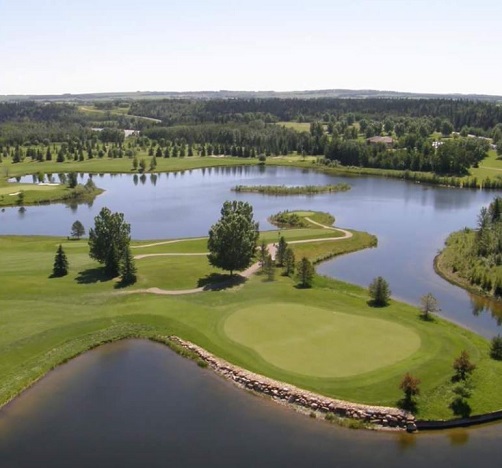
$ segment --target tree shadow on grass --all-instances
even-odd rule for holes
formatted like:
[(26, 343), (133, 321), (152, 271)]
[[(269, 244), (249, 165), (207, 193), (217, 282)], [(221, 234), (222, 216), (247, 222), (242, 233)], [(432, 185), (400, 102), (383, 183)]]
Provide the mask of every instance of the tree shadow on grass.
[(100, 282), (104, 282), (112, 280), (113, 278), (105, 272), (104, 268), (97, 267), (99, 268), (92, 268), (79, 272), (75, 280), (79, 284), (92, 284)]
[(304, 285), (301, 283), (299, 283), (295, 285), (294, 288), (299, 289), (312, 289), (312, 285)]
[(367, 303), (368, 306), (375, 308), (383, 308), (389, 306), (389, 302), (382, 303), (374, 300), (368, 300)]
[(450, 405), (450, 407), (455, 415), (464, 418), (469, 417), (472, 411), (472, 410), (468, 402), (464, 399), (460, 397), (456, 397)]
[(203, 287), (207, 291), (219, 291), (227, 289), (243, 284), (247, 279), (239, 275), (233, 275), (216, 273), (212, 273), (198, 280), (197, 285), (199, 287)]
[(422, 312), (419, 316), (420, 320), (425, 321), (423, 322), (428, 322), (432, 323), (435, 322), (435, 318), (433, 316), (429, 315), (425, 316)]

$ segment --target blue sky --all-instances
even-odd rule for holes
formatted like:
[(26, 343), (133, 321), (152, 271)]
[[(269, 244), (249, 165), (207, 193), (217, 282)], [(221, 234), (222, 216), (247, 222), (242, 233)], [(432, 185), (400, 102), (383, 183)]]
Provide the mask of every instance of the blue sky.
[(33, 94), (152, 90), (292, 90), (340, 88), (408, 91), (502, 94), (502, 4), (500, 0), (457, 1), (443, 0), (312, 0), (308, 1), (256, 0), (252, 2), (209, 0), (137, 0), (0, 0), (0, 94)]

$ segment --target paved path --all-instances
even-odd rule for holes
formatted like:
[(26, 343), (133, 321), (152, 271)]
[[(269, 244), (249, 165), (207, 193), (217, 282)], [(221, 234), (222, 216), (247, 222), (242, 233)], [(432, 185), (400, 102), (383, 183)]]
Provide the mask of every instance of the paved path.
[[(220, 289), (228, 285), (234, 284), (230, 281), (191, 289), (177, 290), (166, 290), (155, 287), (144, 289), (138, 289), (130, 291), (123, 291), (122, 294), (150, 293), (150, 294), (176, 296), (181, 295), (185, 295)], [(331, 226), (326, 226), (306, 217), (307, 221), (324, 229), (341, 232), (343, 236), (322, 238), (297, 240), (288, 242), (288, 244), (294, 244), (309, 243), (327, 241), (337, 241), (350, 238), (354, 235), (349, 231)], [(206, 256), (208, 253), (158, 253), (154, 254), (146, 254), (138, 255), (133, 258), (137, 259), (158, 256)], [(239, 273), (240, 277), (246, 279), (256, 273), (261, 267), (260, 262), (256, 262), (245, 270)], [(186, 239), (166, 241), (140, 246), (135, 246), (135, 248), (139, 248), (181, 242), (189, 240), (199, 240), (204, 238), (194, 238), (192, 239)], [(275, 259), (277, 249), (277, 245), (274, 243), (267, 245), (267, 249), (272, 258)]]

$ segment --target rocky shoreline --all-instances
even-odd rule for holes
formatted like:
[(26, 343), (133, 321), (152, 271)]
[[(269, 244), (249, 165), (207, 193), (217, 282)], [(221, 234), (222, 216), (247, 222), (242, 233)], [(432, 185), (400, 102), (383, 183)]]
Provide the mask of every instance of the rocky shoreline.
[(392, 429), (413, 432), (417, 430), (416, 420), (413, 414), (397, 408), (363, 405), (334, 399), (301, 389), (297, 387), (253, 373), (231, 364), (224, 360), (216, 357), (199, 346), (171, 335), (170, 341), (194, 354), (218, 374), (231, 381), (240, 387), (259, 394), (267, 396), (280, 403), (286, 404), (299, 411), (330, 419), (330, 414), (332, 418), (345, 418), (355, 420), (377, 429)]

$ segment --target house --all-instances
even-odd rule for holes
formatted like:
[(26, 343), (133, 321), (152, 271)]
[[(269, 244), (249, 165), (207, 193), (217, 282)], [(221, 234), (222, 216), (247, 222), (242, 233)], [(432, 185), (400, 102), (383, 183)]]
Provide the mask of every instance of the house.
[(375, 136), (367, 139), (367, 143), (371, 145), (384, 144), (389, 148), (393, 146), (394, 141), (392, 137), (384, 136)]

